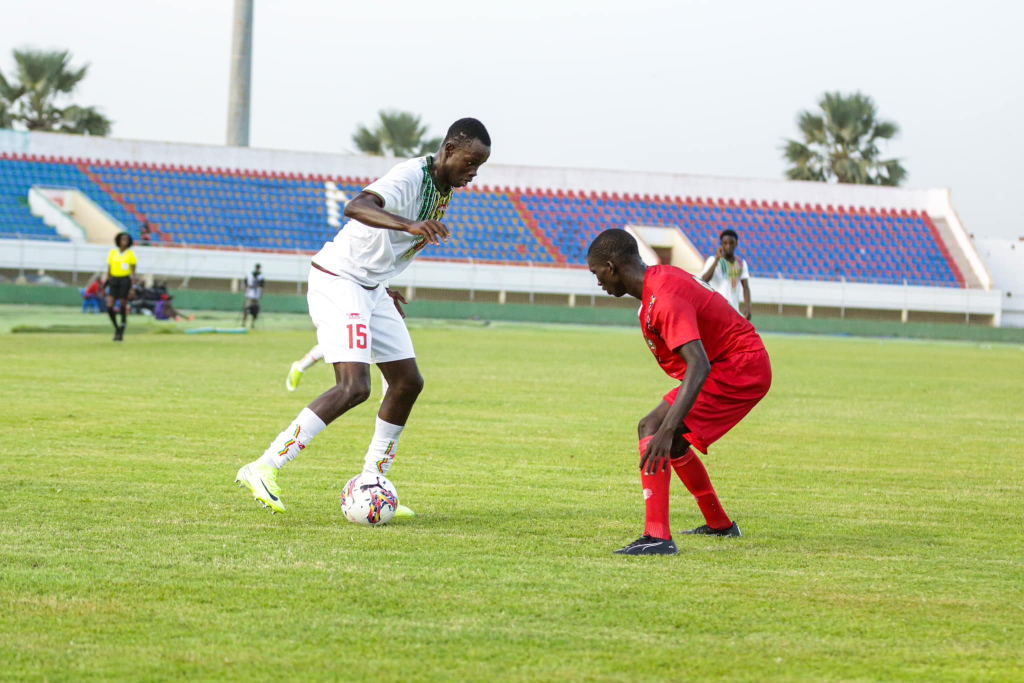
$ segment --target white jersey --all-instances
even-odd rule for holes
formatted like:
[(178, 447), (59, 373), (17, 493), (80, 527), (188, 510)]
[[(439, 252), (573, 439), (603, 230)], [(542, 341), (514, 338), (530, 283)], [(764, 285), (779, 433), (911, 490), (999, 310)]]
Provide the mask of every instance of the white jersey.
[[(426, 237), (412, 235), (402, 231), (372, 227), (350, 219), (334, 239), (326, 244), (313, 258), (313, 262), (324, 269), (368, 287), (374, 287), (393, 278), (405, 270), (419, 251), (427, 245)], [(363, 189), (376, 195), (383, 201), (383, 208), (391, 213), (413, 221), (441, 220), (452, 198), (452, 190), (443, 195), (436, 189), (430, 171), (434, 158), (427, 156), (409, 160), (395, 166), (384, 176)]]
[(262, 275), (258, 277), (250, 273), (246, 280), (246, 290), (245, 294), (246, 298), (259, 300), (261, 298), (264, 279)]
[[(741, 281), (748, 280), (749, 276), (748, 263), (743, 259), (736, 257), (732, 263), (723, 258), (719, 262), (709, 283), (713, 289), (723, 296), (736, 310), (740, 312), (740, 301)], [(706, 261), (702, 272), (706, 273), (714, 261), (714, 257), (709, 257)]]

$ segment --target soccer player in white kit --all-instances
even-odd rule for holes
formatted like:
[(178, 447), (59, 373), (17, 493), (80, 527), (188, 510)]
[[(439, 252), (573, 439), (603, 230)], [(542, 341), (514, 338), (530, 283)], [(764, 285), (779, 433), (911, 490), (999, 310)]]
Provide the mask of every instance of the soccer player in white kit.
[[(324, 354), (319, 344), (316, 345), (299, 360), (292, 363), (286, 377), (285, 386), (288, 392), (294, 392), (297, 388), (305, 371), (320, 361), (324, 359)], [(382, 373), (381, 378), (382, 389), (381, 400), (382, 401), (387, 392), (387, 381)]]
[(286, 377), (285, 385), (288, 392), (294, 392), (297, 388), (305, 371), (318, 362), (324, 359), (324, 353), (318, 343), (298, 361), (293, 362)]
[(278, 471), (300, 453), (328, 424), (370, 397), (370, 362), (377, 364), (389, 386), (377, 416), (375, 431), (364, 460), (364, 472), (387, 475), (397, 452), (399, 440), (423, 384), (401, 306), (405, 301), (401, 294), (386, 287), (389, 280), (401, 273), (418, 253), (430, 244), (438, 245), (450, 235), (441, 220), (453, 196), (453, 189), (469, 184), (490, 155), (490, 137), (484, 126), (477, 119), (463, 118), (451, 125), (437, 154), (400, 163), (346, 204), (344, 214), (350, 219), (343, 229), (313, 257), (308, 282), (308, 307), (325, 361), (334, 365), (336, 384), (299, 413), (289, 426), (277, 436), (259, 459), (242, 467), (235, 480), (274, 512), (285, 512), (277, 477)]
[[(727, 229), (720, 233), (720, 243), (715, 255), (706, 259), (701, 278), (708, 283), (748, 320), (751, 320), (751, 296), (749, 286), (749, 271), (747, 261), (734, 255), (739, 241), (735, 230)], [(743, 292), (743, 308), (741, 311), (739, 293), (740, 286)]]

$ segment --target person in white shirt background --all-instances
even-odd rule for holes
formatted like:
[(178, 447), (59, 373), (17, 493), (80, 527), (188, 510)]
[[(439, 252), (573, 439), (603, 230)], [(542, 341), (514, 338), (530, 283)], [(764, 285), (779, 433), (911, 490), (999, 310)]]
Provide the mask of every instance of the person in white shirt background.
[[(748, 320), (751, 320), (751, 297), (749, 285), (749, 269), (746, 260), (736, 256), (736, 249), (738, 245), (738, 235), (733, 229), (726, 229), (720, 233), (720, 243), (715, 255), (706, 260), (701, 278), (708, 283)], [(743, 293), (743, 310), (740, 306), (739, 289), (741, 285)]]
[(262, 295), (262, 290), (265, 283), (261, 270), (261, 265), (256, 263), (253, 272), (246, 279), (245, 302), (243, 308), (242, 327), (244, 327), (248, 316), (252, 315), (252, 320), (251, 326), (254, 330), (257, 318), (260, 312), (260, 303)]
[(276, 473), (299, 454), (326, 426), (370, 397), (370, 364), (375, 362), (389, 385), (377, 415), (375, 432), (364, 459), (363, 473), (387, 476), (398, 449), (399, 440), (423, 384), (401, 305), (406, 299), (387, 285), (424, 249), (448, 240), (450, 230), (441, 222), (455, 189), (469, 184), (489, 157), (491, 140), (485, 126), (474, 118), (463, 118), (451, 125), (437, 154), (401, 162), (347, 203), (343, 212), (350, 222), (312, 258), (307, 297), (309, 313), (317, 329), (319, 355), (333, 365), (337, 384), (311, 403), (277, 436), (259, 459), (240, 468), (236, 481), (273, 512), (285, 512)]

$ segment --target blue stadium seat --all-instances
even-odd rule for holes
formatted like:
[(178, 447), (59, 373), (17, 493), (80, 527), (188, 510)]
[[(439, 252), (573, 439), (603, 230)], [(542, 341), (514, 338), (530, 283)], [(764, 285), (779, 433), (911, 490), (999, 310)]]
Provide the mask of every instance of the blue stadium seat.
[[(679, 227), (703, 254), (715, 251), (719, 232), (729, 226), (741, 233), (741, 251), (747, 251), (754, 273), (787, 277), (895, 282), (910, 281), (942, 286), (963, 285), (927, 214), (844, 207), (744, 201), (640, 196), (629, 194), (493, 188), (471, 188), (459, 191), (445, 219), (453, 230), (453, 240), (441, 248), (430, 247), (421, 257), (584, 265), (587, 244), (602, 230), (631, 223)], [(27, 210), (27, 193), (33, 185), (63, 185), (77, 187), (123, 223), (136, 238), (143, 218), (155, 229), (155, 240), (199, 245), (313, 251), (336, 234), (328, 224), (324, 177), (130, 164), (88, 164), (74, 161), (14, 158), (0, 157), (0, 236), (19, 236), (34, 239), (62, 239)], [(354, 197), (371, 179), (334, 178), (339, 189)], [(797, 260), (807, 254), (811, 244), (810, 261)]]

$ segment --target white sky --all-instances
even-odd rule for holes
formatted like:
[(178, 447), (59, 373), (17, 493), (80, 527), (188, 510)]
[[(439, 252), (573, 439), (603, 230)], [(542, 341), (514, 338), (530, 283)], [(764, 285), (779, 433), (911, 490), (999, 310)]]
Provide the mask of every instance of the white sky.
[[(903, 132), (887, 151), (905, 161), (912, 187), (951, 186), (958, 211), (970, 231), (984, 236), (1024, 237), (1024, 221), (1016, 200), (1024, 174), (1024, 37), (1024, 3), (1013, 0), (862, 0), (854, 3), (831, 0), (479, 0), (256, 0), (251, 145), (260, 147), (338, 152), (353, 149), (349, 137), (358, 122), (369, 122), (382, 107), (419, 111), (437, 135), (460, 116), (476, 116), (487, 124), (493, 139), (492, 163), (653, 170), (742, 177), (780, 178), (784, 167), (778, 148), (783, 137), (795, 135), (795, 113), (814, 105), (823, 90), (861, 90), (875, 98), (882, 116), (899, 122)], [(115, 137), (222, 144), (225, 140), (232, 0), (0, 0), (0, 69), (9, 72), (12, 47), (70, 48), (77, 61), (93, 65), (77, 100), (100, 106), (114, 121)]]

